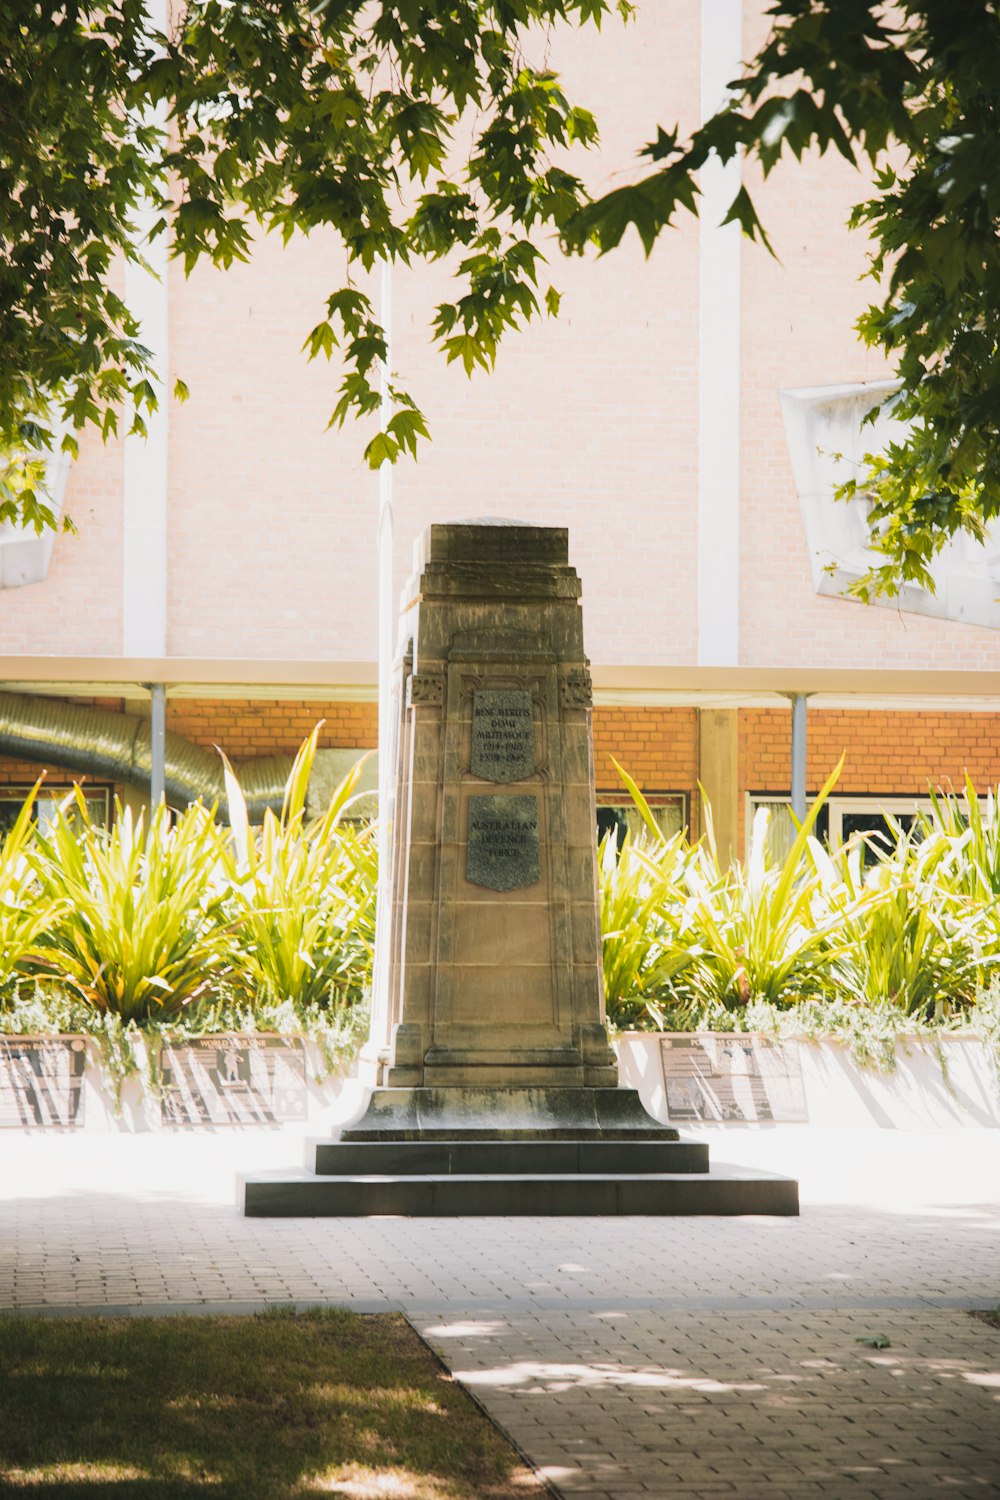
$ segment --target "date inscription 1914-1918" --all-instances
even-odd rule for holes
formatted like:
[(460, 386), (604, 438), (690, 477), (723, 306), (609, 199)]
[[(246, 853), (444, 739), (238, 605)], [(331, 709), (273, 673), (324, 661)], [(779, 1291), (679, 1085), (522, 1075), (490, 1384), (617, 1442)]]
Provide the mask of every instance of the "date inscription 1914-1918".
[(537, 796), (529, 795), (477, 795), (469, 798), (468, 811), (467, 881), (488, 889), (504, 892), (532, 885), (541, 878)]
[(474, 694), (473, 703), (471, 771), (474, 776), (497, 783), (507, 783), (523, 779), (533, 774), (535, 769), (535, 738), (531, 694), (526, 689), (479, 689)]

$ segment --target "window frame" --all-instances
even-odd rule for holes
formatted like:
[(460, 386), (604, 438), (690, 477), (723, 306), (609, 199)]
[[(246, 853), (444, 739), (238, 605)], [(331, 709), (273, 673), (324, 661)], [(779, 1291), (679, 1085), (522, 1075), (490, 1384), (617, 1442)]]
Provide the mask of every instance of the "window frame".
[[(625, 813), (630, 833), (645, 826), (637, 806), (627, 793), (616, 789), (602, 790), (598, 788), (595, 792), (595, 803), (597, 810), (603, 807)], [(662, 791), (648, 791), (640, 788), (643, 797), (654, 816), (658, 808), (679, 808), (681, 816), (680, 831), (690, 831), (690, 797), (688, 792)], [(666, 838), (674, 837), (674, 833), (662, 830)]]
[[(913, 815), (920, 812), (930, 815), (932, 808), (931, 798), (927, 795), (889, 793), (839, 794), (833, 793), (825, 804), (828, 816), (826, 839), (829, 848), (840, 847), (843, 843), (843, 816), (874, 812), (884, 816)], [(771, 793), (759, 791), (748, 791), (744, 794), (745, 808), (744, 850), (748, 849), (756, 810), (761, 805), (781, 804), (790, 807), (791, 797), (789, 793)], [(986, 795), (978, 798), (981, 808), (986, 809)]]
[[(46, 780), (39, 789), (32, 821), (38, 823), (38, 801), (58, 801), (71, 794), (77, 785), (88, 803), (103, 804), (103, 821), (98, 825), (110, 830), (112, 818), (114, 789), (113, 783), (87, 783), (61, 782), (51, 783)], [(0, 806), (9, 804), (21, 807), (32, 790), (33, 782), (0, 784)]]

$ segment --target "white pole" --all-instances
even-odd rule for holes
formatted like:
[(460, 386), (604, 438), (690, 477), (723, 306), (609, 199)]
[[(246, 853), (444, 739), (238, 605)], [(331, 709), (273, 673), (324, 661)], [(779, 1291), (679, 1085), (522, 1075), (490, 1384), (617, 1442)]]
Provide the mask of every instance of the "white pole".
[[(371, 1025), (368, 1054), (376, 1085), (382, 1081), (382, 1066), (389, 1044), (389, 947), (392, 918), (391, 864), (395, 785), (394, 723), (392, 702), (395, 628), (394, 562), (393, 465), (386, 459), (380, 466), (377, 535), (378, 577), (378, 757), (379, 803), (378, 844), (379, 876)], [(391, 380), (392, 298), (391, 264), (387, 258), (381, 263), (380, 320), (386, 339), (386, 355), (380, 370), (380, 418), (383, 430), (392, 416)]]
[(163, 683), (150, 685), (151, 715), (151, 761), (150, 804), (151, 816), (165, 795), (165, 712), (166, 690)]
[[(698, 665), (736, 665), (739, 661), (740, 539), (740, 362), (741, 232), (738, 224), (721, 223), (741, 185), (741, 162), (737, 156), (724, 165), (714, 154), (700, 171), (699, 245), (698, 484)], [(701, 119), (711, 117), (727, 100), (726, 85), (739, 74), (742, 57), (743, 0), (701, 0)]]
[[(161, 658), (167, 654), (167, 544), (169, 391), (168, 386), (168, 234), (148, 238), (159, 214), (150, 199), (143, 198), (133, 210), (133, 234), (150, 270), (127, 261), (124, 272), (126, 302), (141, 324), (141, 342), (153, 352), (152, 381), (157, 386), (158, 408), (146, 417), (147, 436), (127, 435), (124, 441), (123, 553), (122, 565), (122, 649), (125, 656)], [(147, 0), (147, 31), (168, 31), (168, 0)], [(167, 107), (163, 103), (136, 122), (167, 129)]]
[(796, 819), (801, 823), (806, 814), (807, 780), (807, 695), (800, 693), (791, 694), (792, 710), (791, 786), (791, 808)]

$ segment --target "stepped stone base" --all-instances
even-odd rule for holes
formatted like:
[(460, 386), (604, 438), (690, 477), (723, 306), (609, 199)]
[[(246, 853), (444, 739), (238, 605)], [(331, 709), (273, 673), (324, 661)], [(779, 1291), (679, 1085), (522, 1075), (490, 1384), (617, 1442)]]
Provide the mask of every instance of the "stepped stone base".
[(332, 1139), (307, 1141), (305, 1172), (255, 1174), (239, 1179), (245, 1215), (257, 1217), (472, 1216), (798, 1214), (798, 1185), (794, 1180), (746, 1170), (710, 1168), (707, 1144), (679, 1139), (678, 1132), (647, 1115), (634, 1089), (471, 1089), (376, 1089), (363, 1115)]
[(732, 1169), (725, 1172), (604, 1175), (579, 1174), (545, 1175), (336, 1176), (260, 1174), (242, 1179), (246, 1215), (256, 1217), (360, 1217), (382, 1215), (421, 1217), (507, 1216), (716, 1215), (794, 1215), (798, 1213), (797, 1184), (792, 1180)]
[(376, 1088), (363, 1115), (338, 1133), (343, 1142), (373, 1141), (595, 1139), (677, 1141), (679, 1132), (647, 1114), (636, 1089), (612, 1087), (605, 1088), (552, 1086), (544, 1087)]

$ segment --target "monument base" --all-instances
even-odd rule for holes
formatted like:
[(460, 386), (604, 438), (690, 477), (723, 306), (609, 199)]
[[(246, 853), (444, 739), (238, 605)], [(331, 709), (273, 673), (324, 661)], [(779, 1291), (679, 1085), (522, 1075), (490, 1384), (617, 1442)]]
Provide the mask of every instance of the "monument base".
[(515, 1087), (374, 1088), (363, 1115), (337, 1133), (341, 1142), (447, 1140), (455, 1141), (597, 1139), (678, 1141), (679, 1132), (648, 1115), (636, 1089), (615, 1087), (595, 1088), (567, 1086)]
[(362, 1114), (330, 1139), (307, 1141), (306, 1171), (261, 1173), (242, 1178), (243, 1212), (254, 1217), (470, 1216), (798, 1214), (798, 1189), (795, 1180), (741, 1169), (711, 1169), (707, 1144), (680, 1139), (678, 1131), (648, 1116), (636, 1091), (628, 1088), (423, 1088), (375, 1088)]

